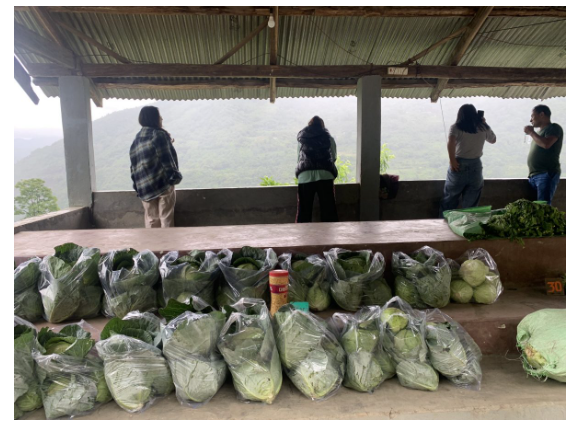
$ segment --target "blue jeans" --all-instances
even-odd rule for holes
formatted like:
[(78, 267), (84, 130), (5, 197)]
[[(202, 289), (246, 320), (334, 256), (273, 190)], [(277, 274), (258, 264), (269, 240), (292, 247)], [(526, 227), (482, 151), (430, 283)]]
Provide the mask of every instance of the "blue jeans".
[(536, 190), (537, 194), (537, 200), (542, 201), (547, 201), (550, 206), (553, 197), (558, 185), (560, 178), (560, 173), (556, 172), (552, 174), (546, 173), (537, 174), (529, 178), (529, 182), (532, 187)]
[(469, 159), (457, 158), (459, 165), (459, 172), (454, 171), (449, 167), (444, 188), (444, 195), (441, 201), (439, 217), (443, 217), (443, 211), (457, 209), (462, 199), (462, 208), (477, 207), (479, 202), (484, 183), (482, 172), (482, 164), (480, 158), (474, 159)]

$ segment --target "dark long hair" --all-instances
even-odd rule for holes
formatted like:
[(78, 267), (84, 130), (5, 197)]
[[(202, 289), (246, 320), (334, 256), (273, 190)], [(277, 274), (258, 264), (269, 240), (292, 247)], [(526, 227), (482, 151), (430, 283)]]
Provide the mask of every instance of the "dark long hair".
[(320, 130), (329, 133), (328, 129), (325, 126), (323, 119), (318, 116), (315, 116), (311, 118), (311, 119), (308, 123), (308, 127), (315, 130)]
[(172, 143), (174, 140), (168, 132), (160, 126), (160, 113), (158, 108), (154, 106), (144, 106), (141, 110), (139, 114), (138, 121), (142, 127), (149, 127), (159, 129), (166, 132), (170, 139)]
[(482, 120), (479, 116), (477, 111), (474, 105), (470, 104), (465, 104), (460, 107), (458, 112), (456, 121), (455, 125), (462, 131), (469, 133), (475, 134), (479, 131), (484, 131), (486, 128)]

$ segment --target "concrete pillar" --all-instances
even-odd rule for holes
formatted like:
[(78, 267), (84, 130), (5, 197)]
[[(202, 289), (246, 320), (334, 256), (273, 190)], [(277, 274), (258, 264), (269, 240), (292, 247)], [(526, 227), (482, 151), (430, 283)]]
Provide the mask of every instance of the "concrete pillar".
[(90, 86), (89, 79), (81, 76), (67, 76), (59, 78), (59, 87), (63, 129), (63, 135), (66, 171), (69, 206), (75, 207), (92, 206), (92, 193), (95, 189), (95, 173), (90, 98)]
[(357, 180), (360, 184), (360, 221), (366, 221), (379, 220), (379, 191), (381, 136), (381, 76), (366, 76), (359, 79), (356, 92), (357, 100)]

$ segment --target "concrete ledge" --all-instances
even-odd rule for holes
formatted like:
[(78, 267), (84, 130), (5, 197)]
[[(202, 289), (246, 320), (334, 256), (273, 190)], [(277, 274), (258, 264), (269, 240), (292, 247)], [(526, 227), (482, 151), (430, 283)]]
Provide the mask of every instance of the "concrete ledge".
[(77, 208), (70, 208), (30, 218), (14, 223), (14, 234), (26, 231), (64, 230), (83, 229), (87, 229), (92, 227), (92, 225), (89, 207), (81, 207)]
[[(342, 387), (327, 401), (315, 402), (305, 398), (284, 376), (282, 389), (272, 405), (239, 402), (230, 379), (211, 401), (201, 408), (193, 409), (180, 405), (174, 394), (159, 400), (143, 413), (129, 414), (113, 402), (107, 403), (90, 415), (77, 419), (82, 420), (156, 420), (160, 419), (179, 420), (251, 419), (258, 420), (307, 419), (352, 420), (373, 419), (390, 420), (399, 419), (566, 419), (566, 384), (550, 380), (543, 382), (527, 377), (519, 360), (500, 356), (486, 356), (482, 362), (483, 378), (481, 391), (471, 391), (458, 388), (443, 378), (436, 392), (425, 392), (401, 387), (396, 377), (386, 381), (372, 394), (361, 393)], [(28, 415), (25, 419), (45, 419), (44, 411), (40, 409)]]

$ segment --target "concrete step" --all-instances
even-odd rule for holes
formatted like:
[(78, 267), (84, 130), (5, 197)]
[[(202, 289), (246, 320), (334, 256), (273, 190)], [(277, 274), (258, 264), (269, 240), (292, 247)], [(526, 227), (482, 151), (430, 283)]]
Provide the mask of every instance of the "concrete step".
[[(333, 397), (321, 402), (314, 402), (304, 397), (285, 376), (282, 389), (272, 406), (258, 403), (246, 404), (238, 401), (232, 384), (229, 380), (211, 401), (203, 407), (196, 409), (181, 406), (173, 394), (154, 403), (148, 410), (138, 414), (128, 414), (113, 402), (104, 405), (92, 414), (78, 419), (109, 420), (152, 420), (159, 419), (174, 420), (251, 419), (255, 420), (308, 419), (327, 419), (332, 420), (355, 419), (511, 419), (566, 419), (566, 385), (552, 380), (541, 382), (526, 375), (517, 357), (487, 356), (482, 361), (483, 378), (481, 391), (472, 391), (457, 388), (447, 380), (442, 378), (436, 392), (425, 392), (402, 387), (395, 378), (386, 381), (372, 394), (361, 393), (342, 387)], [(26, 419), (45, 419), (44, 413), (41, 408), (28, 415)]]

